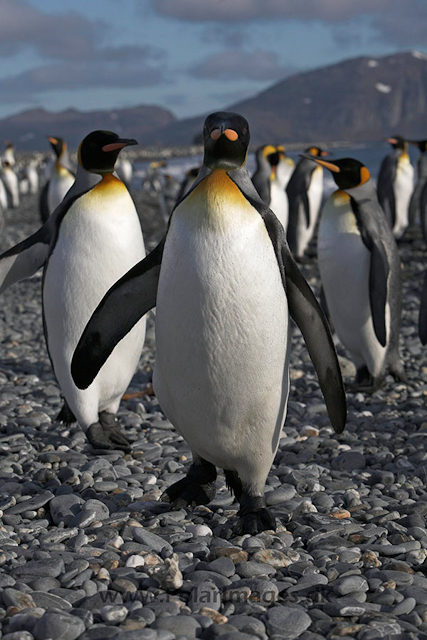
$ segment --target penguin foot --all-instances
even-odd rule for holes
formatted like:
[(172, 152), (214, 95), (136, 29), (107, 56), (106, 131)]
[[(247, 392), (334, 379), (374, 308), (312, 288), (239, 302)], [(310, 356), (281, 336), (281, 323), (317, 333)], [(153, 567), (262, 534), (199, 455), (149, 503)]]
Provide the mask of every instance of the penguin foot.
[(101, 412), (99, 416), (99, 422), (90, 425), (86, 433), (88, 440), (94, 449), (104, 449), (108, 450), (115, 449), (119, 449), (129, 453), (130, 449), (130, 443), (116, 424), (113, 414), (109, 414), (106, 412)]
[(202, 458), (200, 464), (193, 463), (190, 467), (186, 477), (170, 486), (162, 495), (160, 500), (171, 503), (172, 506), (177, 509), (207, 504), (213, 500), (216, 494), (216, 489), (215, 482), (217, 475), (216, 467)]
[(235, 535), (245, 535), (243, 534), (255, 535), (266, 530), (276, 530), (276, 520), (266, 506), (264, 496), (254, 496), (243, 495), (241, 501), (241, 507), (238, 514), (239, 519), (234, 531)]
[(56, 421), (66, 424), (66, 425), (71, 424), (77, 421), (73, 413), (69, 407), (65, 399), (62, 408), (56, 417)]

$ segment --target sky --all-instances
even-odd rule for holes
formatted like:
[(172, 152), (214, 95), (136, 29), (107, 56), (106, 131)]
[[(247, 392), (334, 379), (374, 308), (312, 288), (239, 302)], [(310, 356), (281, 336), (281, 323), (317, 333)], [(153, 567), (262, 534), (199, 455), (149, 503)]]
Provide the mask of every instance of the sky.
[(83, 111), (151, 104), (167, 108), (180, 118), (222, 109), (236, 102), (256, 94), (289, 75), (360, 56), (376, 57), (411, 50), (427, 52), (425, 29), (427, 22), (427, 0), (0, 0), (0, 118), (32, 108), (60, 111), (72, 107)]

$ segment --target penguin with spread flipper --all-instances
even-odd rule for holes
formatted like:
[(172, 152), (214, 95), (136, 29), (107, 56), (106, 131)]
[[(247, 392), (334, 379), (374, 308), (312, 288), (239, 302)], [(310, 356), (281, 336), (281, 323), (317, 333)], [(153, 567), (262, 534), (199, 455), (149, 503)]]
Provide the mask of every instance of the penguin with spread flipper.
[(79, 165), (76, 181), (61, 203), (37, 233), (0, 256), (0, 293), (15, 282), (33, 275), (39, 268), (44, 267), (42, 298), (45, 335), (48, 352), (65, 401), (60, 417), (65, 422), (78, 421), (95, 449), (129, 449), (129, 443), (115, 423), (115, 416), (121, 399), (137, 367), (145, 336), (145, 317), (140, 320), (125, 339), (109, 357), (91, 385), (82, 392), (71, 379), (70, 363), (76, 344), (94, 309), (114, 282), (145, 256), (145, 249), (139, 220), (134, 204), (124, 184), (113, 175), (115, 162), (121, 149), (137, 142), (131, 139), (123, 139), (114, 133), (106, 131), (96, 131), (86, 136), (79, 148)]
[(317, 249), (322, 286), (330, 316), (338, 338), (351, 355), (357, 371), (356, 386), (372, 391), (381, 385), (387, 372), (391, 373), (397, 380), (405, 381), (405, 375), (398, 348), (401, 315), (402, 283), (401, 265), (395, 240), (379, 204), (374, 186), (367, 168), (357, 160), (348, 158), (327, 162), (317, 158), (310, 159), (330, 170), (338, 188), (325, 202), (320, 219)]
[(290, 317), (295, 320), (302, 332), (319, 379), (333, 427), (338, 433), (344, 429), (346, 418), (346, 402), (339, 365), (326, 320), (310, 288), (300, 272), (290, 253), (282, 225), (258, 195), (244, 166), (249, 142), (249, 125), (243, 117), (235, 113), (219, 112), (209, 116), (203, 125), (204, 162), (195, 184), (173, 210), (166, 236), (153, 251), (110, 289), (93, 315), (80, 340), (72, 360), (72, 374), (77, 385), (82, 388), (89, 386), (110, 353), (142, 315), (156, 305), (156, 360), (153, 385), (163, 411), (190, 446), (194, 457), (187, 476), (167, 489), (163, 497), (175, 506), (206, 504), (215, 496), (216, 467), (224, 469), (227, 483), (241, 504), (236, 532), (253, 534), (275, 527), (275, 521), (265, 504), (264, 485), (276, 452), (286, 412), (289, 387)]

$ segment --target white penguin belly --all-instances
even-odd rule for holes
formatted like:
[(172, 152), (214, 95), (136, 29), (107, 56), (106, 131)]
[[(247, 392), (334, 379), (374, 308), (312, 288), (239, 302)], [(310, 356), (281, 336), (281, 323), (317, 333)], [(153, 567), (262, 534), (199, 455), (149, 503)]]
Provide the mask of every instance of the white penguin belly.
[(49, 352), (58, 382), (71, 409), (84, 429), (98, 420), (98, 411), (108, 410), (114, 413), (136, 369), (142, 349), (145, 336), (145, 316), (116, 347), (89, 388), (83, 391), (78, 389), (71, 378), (70, 365), (75, 348), (90, 317), (107, 290), (145, 255), (144, 245), (139, 220), (133, 203), (124, 185), (117, 181), (115, 188), (102, 187), (102, 183), (86, 194), (77, 199), (65, 216), (60, 227), (57, 243), (46, 267), (43, 291), (43, 306)]
[(397, 167), (396, 178), (394, 184), (395, 206), (395, 223), (393, 229), (393, 233), (397, 239), (401, 238), (408, 225), (408, 216), (410, 199), (413, 191), (414, 183), (414, 170), (407, 156), (399, 159)]
[(62, 201), (68, 191), (74, 183), (74, 178), (70, 172), (63, 168), (59, 170), (55, 169), (49, 184), (48, 193), (48, 203), (49, 213), (51, 214)]
[[(336, 192), (327, 201), (323, 210), (319, 227), (318, 248), (318, 256), (321, 279), (327, 302), (330, 315), (338, 337), (343, 345), (350, 353), (357, 367), (365, 364), (372, 375), (377, 377), (383, 370), (387, 347), (382, 347), (375, 334), (372, 318), (369, 293), (370, 252), (363, 243), (351, 206), (349, 195)], [(390, 326), (387, 330), (389, 335)]]
[(285, 232), (286, 232), (288, 224), (288, 198), (286, 193), (277, 179), (270, 179), (270, 203), (269, 207), (275, 214), (281, 223), (284, 228)]
[[(257, 491), (261, 491), (274, 457), (286, 411), (288, 391), (288, 311), (286, 297), (273, 247), (261, 217), (242, 195), (228, 177), (215, 176), (215, 172), (200, 184), (174, 212), (165, 247), (157, 295), (156, 330), (157, 356), (154, 375), (154, 387), (162, 409), (196, 454), (220, 467), (237, 471), (242, 481)], [(225, 185), (216, 183), (224, 179)]]
[(14, 171), (10, 168), (4, 170), (2, 177), (9, 197), (11, 206), (14, 208), (18, 207), (20, 202), (19, 191), (19, 182), (17, 176)]

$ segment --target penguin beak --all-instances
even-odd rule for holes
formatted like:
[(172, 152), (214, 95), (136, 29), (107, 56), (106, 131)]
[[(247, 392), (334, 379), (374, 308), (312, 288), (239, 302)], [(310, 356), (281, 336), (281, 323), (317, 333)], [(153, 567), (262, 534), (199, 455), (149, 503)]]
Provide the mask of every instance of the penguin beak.
[(58, 140), (56, 138), (52, 137), (50, 137), (48, 136), (47, 138), (49, 142), (53, 145), (57, 145), (58, 144)]
[(340, 168), (336, 165), (334, 163), (325, 161), (318, 158), (314, 156), (304, 154), (300, 154), (300, 157), (308, 159), (313, 161), (335, 173), (339, 173), (340, 172)]
[(116, 142), (105, 145), (102, 147), (102, 151), (106, 152), (110, 152), (123, 149), (124, 147), (129, 146), (136, 145), (139, 143), (134, 139), (120, 139), (116, 141)]
[(386, 138), (385, 141), (393, 145), (394, 144), (396, 144), (398, 142), (396, 138)]

